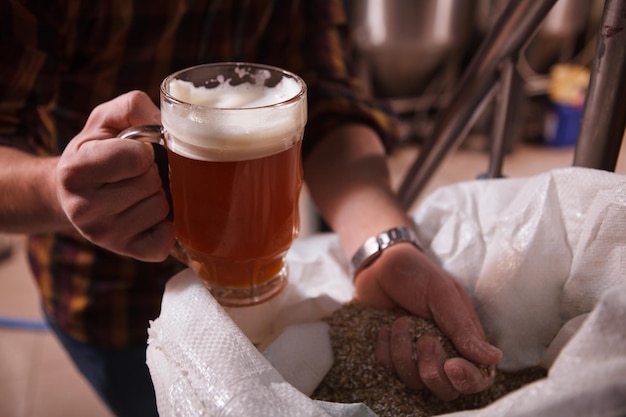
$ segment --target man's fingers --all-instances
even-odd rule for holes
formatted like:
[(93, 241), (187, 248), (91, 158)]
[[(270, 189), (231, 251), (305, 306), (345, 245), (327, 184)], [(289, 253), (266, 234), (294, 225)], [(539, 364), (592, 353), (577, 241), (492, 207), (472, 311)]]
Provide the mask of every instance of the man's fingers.
[[(161, 179), (156, 164), (151, 164), (147, 171), (133, 178), (121, 180), (104, 184), (97, 191), (92, 200), (92, 205), (101, 205), (108, 204), (111, 208), (113, 214), (119, 213), (155, 194), (161, 193), (164, 202), (166, 202), (165, 193)], [(118, 207), (117, 211), (114, 207)]]
[(66, 185), (63, 192), (66, 195), (64, 199), (64, 208), (69, 219), (78, 227), (84, 227), (93, 222), (99, 222), (105, 218), (118, 215), (151, 196), (160, 193), (164, 201), (160, 205), (167, 203), (165, 195), (156, 166), (153, 164), (147, 172), (135, 178), (111, 183), (101, 184), (97, 186), (85, 184), (80, 185)]
[(147, 171), (154, 162), (154, 151), (150, 144), (128, 139), (110, 138), (108, 139), (93, 140), (82, 143), (68, 162), (67, 168), (71, 168), (71, 178), (84, 181), (88, 178), (91, 183), (108, 183), (135, 177)]
[(460, 297), (467, 310), (473, 312), (468, 316), (474, 323), (475, 327), (482, 337), (485, 337), (484, 331), (477, 314), (474, 314), (475, 310), (470, 298), (467, 292), (461, 285), (458, 281), (454, 280), (453, 282)]
[(495, 377), (495, 367), (491, 366), (480, 369), (473, 364), (462, 358), (450, 358), (444, 365), (444, 369), (450, 381), (455, 388), (459, 392), (463, 394), (471, 394), (483, 391), (493, 384)]
[(438, 397), (445, 401), (455, 400), (459, 395), (477, 393), (490, 387), (493, 383), (495, 376), (495, 365), (478, 367), (464, 358), (459, 357), (447, 359), (440, 341), (436, 336), (427, 334), (420, 336), (418, 340), (414, 342), (410, 328), (411, 318), (405, 316), (397, 319), (389, 326), (381, 326), (374, 351), (376, 359), (384, 366), (392, 370), (408, 389), (415, 391), (426, 388)]
[(444, 367), (445, 354), (439, 341), (435, 336), (429, 335), (422, 335), (416, 343), (419, 372), (421, 379), (428, 389), (441, 399), (445, 401), (450, 401), (455, 399), (459, 396), (459, 392), (455, 388), (449, 380), (445, 372)]
[(168, 221), (164, 221), (136, 236), (128, 245), (124, 254), (146, 262), (159, 262), (166, 259), (174, 245), (175, 237), (172, 223)]
[(150, 124), (160, 124), (160, 113), (158, 107), (155, 105), (147, 94), (141, 91), (131, 91), (96, 107), (92, 112), (85, 126), (85, 130), (94, 129), (98, 129), (109, 137), (115, 137), (121, 131), (129, 127)]
[(391, 351), (391, 357), (394, 369), (399, 379), (410, 389), (416, 391), (425, 387), (421, 380), (414, 355), (412, 337), (410, 331), (410, 319), (407, 317), (402, 317), (392, 322), (390, 339)]
[(374, 349), (374, 353), (375, 357), (380, 364), (389, 369), (393, 369), (393, 365), (391, 357), (390, 330), (389, 326), (383, 325), (379, 330), (376, 343)]
[(67, 146), (57, 165), (57, 195), (64, 212), (80, 233), (94, 243), (120, 254), (147, 261), (159, 261), (166, 258), (175, 241), (172, 224), (167, 219), (169, 206), (154, 159), (154, 151), (151, 144), (129, 139), (116, 138), (119, 132), (132, 126), (160, 123), (160, 111), (144, 92), (133, 91), (102, 104), (93, 110), (84, 128)]
[(154, 194), (132, 206), (127, 210), (119, 214), (116, 219), (117, 227), (119, 227), (120, 233), (124, 233), (124, 229), (128, 231), (126, 235), (121, 235), (122, 239), (129, 240), (142, 233), (150, 229), (156, 225), (167, 219), (169, 212), (169, 208), (163, 191)]
[[(484, 332), (477, 319), (472, 307), (466, 305), (462, 294), (463, 290), (457, 287), (449, 287), (451, 291), (441, 292), (448, 295), (445, 297), (431, 297), (430, 306), (434, 320), (443, 333), (449, 337), (461, 355), (471, 360), (487, 365), (496, 365), (502, 358), (502, 352), (498, 349), (487, 342), (484, 336)], [(467, 306), (465, 308), (450, 308), (450, 305), (458, 306)]]

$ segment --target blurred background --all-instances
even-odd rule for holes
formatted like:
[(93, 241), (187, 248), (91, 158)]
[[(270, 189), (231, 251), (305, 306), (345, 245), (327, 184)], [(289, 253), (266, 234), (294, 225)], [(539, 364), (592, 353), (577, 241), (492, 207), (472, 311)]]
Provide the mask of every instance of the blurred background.
[[(506, 0), (345, 0), (353, 25), (357, 48), (356, 60), (359, 74), (366, 89), (374, 96), (389, 99), (394, 109), (402, 116), (404, 138), (409, 141), (421, 141), (431, 133), (432, 124), (442, 108), (446, 106), (460, 77), (482, 41), (507, 3)], [(517, 100), (514, 135), (507, 139), (513, 144), (521, 141), (542, 142), (545, 112), (553, 67), (558, 64), (589, 68), (594, 57), (597, 32), (604, 4), (604, 0), (558, 0), (522, 52), (516, 67), (515, 95)], [(487, 146), (485, 127), (488, 123), (491, 112), (487, 110), (467, 138), (478, 142), (477, 146)]]

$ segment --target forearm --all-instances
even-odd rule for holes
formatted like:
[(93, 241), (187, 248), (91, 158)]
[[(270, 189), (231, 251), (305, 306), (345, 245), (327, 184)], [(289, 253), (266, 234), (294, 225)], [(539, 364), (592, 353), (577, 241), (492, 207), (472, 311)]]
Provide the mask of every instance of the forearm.
[(31, 234), (62, 230), (72, 227), (63, 212), (57, 200), (55, 183), (56, 179), (55, 171), (58, 160), (56, 157), (39, 157), (12, 148), (0, 146), (0, 232)]
[(313, 199), (318, 209), (331, 228), (339, 234), (347, 257), (351, 257), (362, 243), (369, 237), (396, 226), (412, 226), (412, 221), (399, 204), (391, 187), (384, 149), (375, 132), (366, 126), (356, 125), (346, 125), (332, 131), (318, 144), (305, 161), (305, 178)]

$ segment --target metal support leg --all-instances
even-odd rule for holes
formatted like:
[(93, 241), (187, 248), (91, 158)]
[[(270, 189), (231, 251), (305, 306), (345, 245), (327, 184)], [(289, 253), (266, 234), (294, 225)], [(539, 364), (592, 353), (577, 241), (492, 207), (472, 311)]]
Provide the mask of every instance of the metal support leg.
[(589, 88), (587, 93), (573, 165), (611, 171), (615, 170), (626, 123), (626, 0), (606, 0), (601, 24), (599, 29), (598, 42), (592, 67)]
[(514, 76), (515, 66), (513, 59), (507, 59), (501, 64), (499, 86), (494, 114), (489, 167), (486, 178), (498, 178), (502, 177), (502, 168), (505, 151), (507, 137), (510, 132), (511, 104), (511, 90)]
[(462, 78), (449, 106), (445, 110), (435, 125), (433, 135), (430, 140), (420, 151), (417, 159), (409, 169), (399, 189), (399, 198), (404, 207), (408, 209), (427, 183), (446, 155), (463, 140), (479, 107), (484, 104), (486, 97), (493, 92), (494, 86), (497, 85), (499, 69), (503, 61), (517, 56), (524, 45), (539, 26), (557, 0), (510, 0), (477, 52)]

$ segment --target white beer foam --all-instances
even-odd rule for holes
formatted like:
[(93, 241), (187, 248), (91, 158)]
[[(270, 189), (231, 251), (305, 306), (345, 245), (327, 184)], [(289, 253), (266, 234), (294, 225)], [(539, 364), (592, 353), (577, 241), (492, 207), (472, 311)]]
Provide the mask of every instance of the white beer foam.
[(167, 146), (173, 151), (182, 155), (196, 159), (224, 161), (258, 158), (285, 150), (301, 139), (306, 119), (306, 98), (293, 102), (287, 102), (299, 93), (301, 88), (296, 80), (284, 77), (275, 87), (265, 87), (259, 79), (256, 84), (247, 83), (234, 86), (229, 84), (228, 80), (218, 79), (219, 85), (213, 88), (197, 87), (190, 82), (175, 79), (169, 83), (169, 93), (177, 100), (194, 105), (188, 106), (163, 102), (162, 122), (167, 132)]

